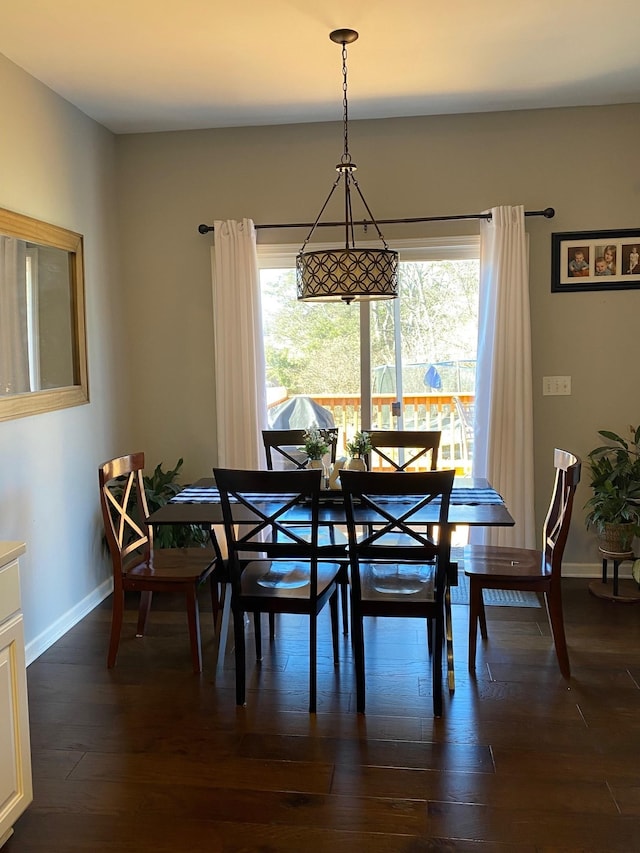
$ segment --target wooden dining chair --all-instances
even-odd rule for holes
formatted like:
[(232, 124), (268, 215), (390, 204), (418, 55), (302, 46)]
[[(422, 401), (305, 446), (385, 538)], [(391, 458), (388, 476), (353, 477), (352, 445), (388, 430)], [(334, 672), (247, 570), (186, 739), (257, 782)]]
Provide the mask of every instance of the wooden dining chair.
[[(288, 469), (306, 469), (310, 459), (303, 450), (305, 429), (262, 430), (267, 469), (273, 471), (275, 463)], [(333, 525), (319, 528), (319, 544), (324, 547), (333, 545), (336, 549), (333, 557), (344, 561), (347, 541), (345, 534), (337, 527)], [(341, 575), (340, 582), (342, 593), (342, 611), (343, 633), (348, 634), (349, 612), (348, 583), (346, 562), (343, 562), (344, 570)], [(320, 430), (330, 443), (329, 458), (332, 466), (336, 460), (339, 428), (333, 427)], [(274, 614), (269, 614), (270, 636), (273, 640), (275, 631)]]
[[(425, 618), (432, 636), (428, 647), (432, 660), (433, 712), (436, 717), (442, 716), (442, 683), (444, 628), (444, 598), (450, 564), (451, 531), (447, 516), (455, 471), (412, 472), (400, 477), (394, 472), (369, 472), (345, 471), (341, 478), (344, 496), (349, 542), (353, 645), (356, 675), (357, 711), (365, 712), (365, 668), (366, 646), (364, 632), (364, 617), (390, 617)], [(430, 528), (419, 522), (417, 514), (431, 502), (439, 503), (437, 540), (432, 536)]]
[[(232, 591), (231, 605), (234, 625), (236, 677), (236, 701), (239, 706), (245, 704), (246, 688), (245, 633), (244, 613), (279, 613), (301, 614), (309, 617), (309, 712), (315, 712), (317, 701), (317, 617), (326, 604), (330, 604), (334, 665), (338, 664), (338, 577), (341, 565), (326, 558), (327, 551), (318, 544), (321, 473), (319, 469), (288, 471), (265, 471), (226, 469), (214, 469), (214, 476), (219, 490), (226, 533)], [(298, 506), (305, 507), (304, 526), (288, 521), (289, 514)], [(261, 660), (260, 622), (258, 618), (254, 623), (257, 658)]]
[(464, 570), (470, 582), (469, 639), (469, 671), (475, 670), (478, 623), (482, 638), (488, 639), (483, 594), (483, 589), (519, 590), (535, 592), (543, 594), (560, 670), (564, 678), (570, 678), (570, 665), (564, 627), (561, 587), (562, 558), (569, 530), (574, 496), (581, 475), (581, 460), (566, 450), (554, 449), (555, 478), (550, 502), (542, 530), (542, 549), (538, 550), (496, 546), (469, 545), (464, 547)]
[(437, 466), (441, 435), (441, 431), (405, 430), (373, 430), (368, 433), (371, 444), (371, 451), (367, 456), (367, 466), (369, 470), (390, 469), (398, 471), (436, 470)]
[[(282, 467), (286, 469), (303, 469), (308, 467), (309, 459), (304, 450), (305, 429), (274, 429), (272, 430), (263, 430), (262, 435), (265, 451), (267, 469), (272, 471), (276, 467)], [(335, 463), (336, 457), (339, 428), (332, 427), (320, 429), (330, 445), (329, 455), (331, 464)]]
[(143, 479), (144, 453), (140, 452), (109, 460), (98, 467), (100, 501), (106, 539), (112, 560), (114, 585), (112, 609), (112, 621), (107, 664), (111, 669), (116, 663), (123, 619), (125, 593), (129, 591), (140, 592), (136, 637), (143, 637), (154, 593), (159, 592), (181, 593), (185, 596), (193, 669), (196, 674), (202, 671), (199, 612), (197, 594), (199, 586), (207, 581), (210, 585), (214, 615), (218, 606), (217, 587), (215, 572), (217, 565), (215, 552), (209, 547), (153, 549), (153, 529), (145, 521), (149, 514)]

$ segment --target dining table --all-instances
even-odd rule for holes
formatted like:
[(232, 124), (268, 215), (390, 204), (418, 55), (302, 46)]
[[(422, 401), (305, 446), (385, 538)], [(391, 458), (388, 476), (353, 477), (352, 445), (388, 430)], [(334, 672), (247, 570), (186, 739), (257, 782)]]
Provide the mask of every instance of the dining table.
[[(223, 518), (220, 497), (213, 477), (204, 477), (185, 487), (166, 504), (153, 512), (146, 519), (150, 525), (200, 525), (209, 531), (216, 555), (221, 559), (221, 552), (216, 533), (222, 533)], [(485, 478), (456, 477), (451, 494), (448, 521), (451, 527), (509, 527), (516, 524), (502, 497)], [(341, 490), (326, 490), (320, 492), (319, 523), (327, 526), (346, 525), (344, 502)], [(450, 586), (457, 584), (457, 563), (453, 561), (449, 572), (445, 596), (445, 619), (448, 687), (451, 692), (455, 689), (455, 683)], [(224, 589), (220, 619), (217, 628), (217, 668), (221, 670), (224, 661), (231, 609), (229, 592)], [(411, 520), (416, 524), (437, 524), (439, 517), (439, 505), (436, 500), (422, 508)], [(299, 504), (287, 514), (287, 523), (302, 525), (309, 522), (309, 508)], [(233, 521), (240, 524), (256, 520), (243, 505), (232, 501)], [(381, 519), (364, 507), (355, 507), (355, 519), (358, 524), (374, 524)], [(401, 497), (392, 499), (403, 501)]]

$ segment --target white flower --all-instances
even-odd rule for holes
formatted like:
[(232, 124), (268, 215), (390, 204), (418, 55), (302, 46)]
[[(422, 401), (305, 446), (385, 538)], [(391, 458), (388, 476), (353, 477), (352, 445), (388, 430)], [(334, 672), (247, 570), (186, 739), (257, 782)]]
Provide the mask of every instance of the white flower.
[(330, 445), (324, 433), (319, 429), (317, 425), (313, 425), (304, 431), (304, 451), (310, 459), (315, 460), (320, 459), (330, 450)]

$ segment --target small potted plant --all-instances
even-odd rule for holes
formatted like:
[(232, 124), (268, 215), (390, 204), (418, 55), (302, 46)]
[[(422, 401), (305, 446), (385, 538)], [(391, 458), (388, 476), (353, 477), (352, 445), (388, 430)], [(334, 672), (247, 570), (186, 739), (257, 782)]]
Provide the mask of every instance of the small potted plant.
[(363, 431), (359, 431), (354, 434), (352, 438), (346, 442), (346, 448), (349, 455), (350, 459), (346, 467), (352, 470), (366, 470), (365, 457), (371, 450), (371, 443), (369, 434)]
[(636, 428), (631, 427), (629, 440), (609, 430), (600, 430), (599, 434), (611, 443), (594, 448), (587, 456), (591, 475), (592, 496), (585, 506), (588, 511), (585, 521), (588, 529), (593, 528), (599, 536), (601, 549), (613, 553), (627, 553), (631, 551), (633, 539), (640, 534), (640, 425)]
[(307, 455), (310, 461), (308, 467), (315, 468), (323, 468), (322, 459), (329, 451), (331, 446), (325, 434), (315, 424), (305, 430), (304, 435), (304, 445), (302, 449)]

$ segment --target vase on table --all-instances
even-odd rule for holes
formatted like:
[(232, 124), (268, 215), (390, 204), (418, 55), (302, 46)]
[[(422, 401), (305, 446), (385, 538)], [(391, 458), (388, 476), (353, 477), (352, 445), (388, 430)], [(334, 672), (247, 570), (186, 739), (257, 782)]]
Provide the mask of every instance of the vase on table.
[(362, 457), (356, 456), (350, 458), (345, 466), (347, 470), (363, 471), (367, 470), (365, 461)]
[(327, 475), (324, 463), (322, 459), (309, 459), (307, 467), (309, 469), (318, 469), (322, 471), (322, 484), (321, 488), (325, 489), (328, 487), (327, 482)]

